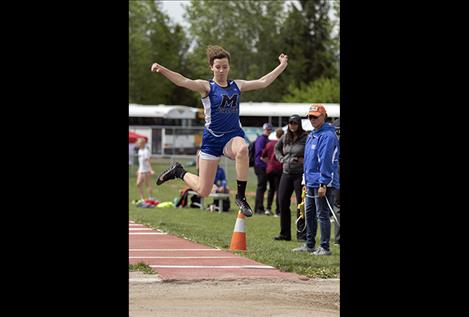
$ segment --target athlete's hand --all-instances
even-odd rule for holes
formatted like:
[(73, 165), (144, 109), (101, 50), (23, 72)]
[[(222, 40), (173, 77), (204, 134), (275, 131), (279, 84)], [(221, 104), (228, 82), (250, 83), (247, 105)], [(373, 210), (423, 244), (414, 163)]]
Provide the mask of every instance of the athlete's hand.
[(287, 64), (288, 62), (288, 57), (287, 55), (282, 53), (283, 54), (280, 54), (279, 58), (280, 64)]
[(151, 68), (151, 72), (159, 72), (161, 68), (161, 66), (159, 64), (155, 63), (153, 64), (152, 64)]

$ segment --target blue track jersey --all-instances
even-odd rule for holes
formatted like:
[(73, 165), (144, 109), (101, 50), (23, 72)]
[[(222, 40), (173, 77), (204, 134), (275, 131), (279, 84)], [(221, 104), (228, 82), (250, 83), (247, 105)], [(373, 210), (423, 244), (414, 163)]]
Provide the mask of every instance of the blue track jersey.
[(228, 87), (221, 87), (212, 80), (209, 79), (210, 91), (207, 97), (201, 99), (204, 107), (205, 121), (205, 126), (209, 132), (215, 136), (219, 136), (219, 134), (228, 133), (241, 129), (241, 124), (239, 118), (239, 113), (240, 91), (234, 80), (228, 80)]

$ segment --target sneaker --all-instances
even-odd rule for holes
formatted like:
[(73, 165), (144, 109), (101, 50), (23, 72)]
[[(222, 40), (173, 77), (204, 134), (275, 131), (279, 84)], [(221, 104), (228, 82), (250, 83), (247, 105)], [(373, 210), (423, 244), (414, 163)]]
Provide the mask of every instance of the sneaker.
[(332, 252), (321, 247), (319, 247), (316, 251), (312, 253), (313, 255), (320, 256), (328, 256), (332, 255)]
[(279, 241), (283, 240), (286, 241), (291, 241), (291, 238), (288, 238), (280, 235), (275, 237), (272, 239)]
[(317, 251), (316, 247), (310, 248), (305, 245), (302, 246), (297, 248), (292, 249), (292, 252), (312, 252), (310, 253)]
[(265, 215), (272, 215), (271, 211), (268, 209), (265, 211)]
[(274, 217), (278, 218), (279, 216), (279, 214), (274, 214)]
[(247, 217), (251, 217), (253, 214), (253, 212), (247, 201), (245, 197), (241, 198), (239, 198), (236, 196), (235, 202), (240, 209), (243, 214)]
[(174, 179), (176, 178), (176, 174), (178, 169), (183, 169), (183, 167), (180, 163), (176, 162), (172, 164), (171, 165), (171, 166), (162, 172), (158, 177), (155, 184), (160, 185), (169, 180)]

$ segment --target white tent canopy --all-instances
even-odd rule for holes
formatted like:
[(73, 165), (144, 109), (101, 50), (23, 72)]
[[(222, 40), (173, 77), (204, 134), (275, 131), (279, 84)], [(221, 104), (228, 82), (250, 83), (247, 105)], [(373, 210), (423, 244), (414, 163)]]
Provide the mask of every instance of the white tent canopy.
[(168, 119), (195, 119), (197, 110), (196, 108), (179, 105), (148, 105), (129, 104), (129, 117), (158, 117)]
[[(260, 102), (240, 102), (240, 116), (269, 116), (273, 117), (286, 116), (290, 116), (293, 114), (297, 114), (303, 117), (308, 113), (309, 107), (314, 103), (282, 103)], [(340, 117), (340, 104), (322, 104), (325, 106), (327, 113), (329, 117)]]

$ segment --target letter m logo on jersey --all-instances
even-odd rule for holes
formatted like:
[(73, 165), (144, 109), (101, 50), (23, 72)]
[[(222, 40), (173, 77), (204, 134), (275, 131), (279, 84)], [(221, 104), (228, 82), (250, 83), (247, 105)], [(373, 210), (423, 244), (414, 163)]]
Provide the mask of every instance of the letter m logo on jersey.
[(237, 101), (238, 95), (234, 94), (231, 98), (227, 95), (223, 95), (223, 98), (219, 108), (220, 113), (221, 112), (236, 112), (237, 110)]

